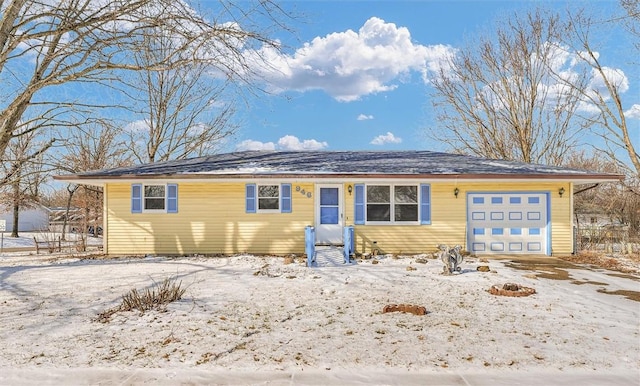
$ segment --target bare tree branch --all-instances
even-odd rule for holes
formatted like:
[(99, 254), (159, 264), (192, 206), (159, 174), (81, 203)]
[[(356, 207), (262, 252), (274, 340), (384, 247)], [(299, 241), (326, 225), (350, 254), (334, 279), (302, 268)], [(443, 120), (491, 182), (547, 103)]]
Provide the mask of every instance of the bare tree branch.
[[(580, 129), (573, 118), (580, 101), (578, 91), (558, 90), (558, 84), (546, 67), (552, 62), (561, 67), (564, 63), (558, 62), (563, 50), (553, 43), (563, 34), (563, 27), (557, 15), (536, 11), (523, 16), (517, 16), (498, 27), (495, 37), (483, 36), (462, 49), (451, 59), (450, 66), (441, 70), (439, 78), (434, 81), (433, 105), (438, 115), (438, 126), (432, 134), (432, 138), (450, 145), (455, 150), (487, 157), (537, 163), (560, 164), (566, 152), (574, 146)], [(578, 87), (587, 83), (585, 78), (575, 78), (571, 80)]]
[[(215, 150), (217, 146), (236, 131), (237, 127), (232, 121), (235, 110), (231, 94), (225, 92), (230, 83), (226, 80), (220, 81), (211, 75), (210, 63), (197, 61), (188, 66), (168, 68), (163, 70), (146, 70), (135, 73), (129, 81), (135, 91), (136, 111), (143, 121), (128, 128), (130, 150), (139, 163), (180, 159), (201, 155)], [(151, 62), (155, 62), (157, 56), (164, 56), (166, 51), (175, 51), (174, 42), (171, 38), (156, 36), (149, 36), (147, 49), (136, 54), (136, 60), (142, 68)]]
[[(589, 109), (583, 118), (587, 126), (591, 127), (593, 132), (605, 141), (607, 149), (602, 149), (610, 158), (626, 170), (640, 177), (640, 154), (632, 142), (631, 132), (623, 103), (623, 93), (627, 90), (626, 75), (620, 70), (616, 70), (603, 64), (598, 51), (592, 45), (592, 31), (596, 28), (606, 28), (607, 24), (589, 17), (584, 11), (574, 15), (568, 14), (568, 34), (563, 37), (563, 43), (572, 47), (581, 63), (583, 74), (592, 74), (592, 81), (588, 87), (577, 85), (565, 78), (564, 85), (580, 94), (584, 109)], [(627, 2), (629, 15), (638, 24), (638, 5)], [(632, 164), (629, 165), (620, 158), (619, 150), (624, 151)], [(634, 60), (640, 52), (640, 46), (635, 43), (636, 53)], [(630, 28), (634, 24), (624, 24)], [(638, 31), (628, 30), (632, 34)], [(595, 109), (595, 113), (588, 112)]]
[[(271, 0), (257, 0), (236, 4), (222, 0), (217, 3), (223, 22), (196, 12), (186, 1), (160, 0), (117, 0), (113, 1), (69, 0), (49, 2), (34, 0), (10, 0), (0, 2), (0, 83), (4, 86), (0, 90), (0, 155), (14, 136), (23, 134), (25, 125), (31, 130), (44, 132), (57, 126), (76, 127), (97, 121), (100, 117), (99, 108), (121, 108), (125, 105), (117, 99), (131, 91), (126, 84), (120, 83), (130, 72), (141, 71), (167, 72), (193, 66), (206, 65), (211, 74), (228, 82), (252, 83), (254, 54), (249, 61), (245, 55), (247, 51), (256, 52), (265, 45), (278, 50), (279, 44), (260, 28), (254, 17), (267, 21), (267, 25), (280, 25), (279, 18), (287, 14)], [(150, 41), (158, 38), (171, 39), (171, 47), (143, 62), (137, 61), (134, 54), (148, 50)], [(218, 122), (213, 118), (188, 126), (190, 130), (208, 124), (216, 130), (227, 124), (234, 110), (230, 107), (221, 111)], [(107, 88), (116, 96), (113, 102), (90, 96), (99, 94)], [(79, 84), (90, 89), (89, 97), (74, 95)], [(187, 146), (182, 150), (174, 149), (172, 154), (180, 156), (196, 150)], [(44, 114), (36, 114), (33, 109), (46, 110)], [(181, 142), (177, 136), (172, 143)]]

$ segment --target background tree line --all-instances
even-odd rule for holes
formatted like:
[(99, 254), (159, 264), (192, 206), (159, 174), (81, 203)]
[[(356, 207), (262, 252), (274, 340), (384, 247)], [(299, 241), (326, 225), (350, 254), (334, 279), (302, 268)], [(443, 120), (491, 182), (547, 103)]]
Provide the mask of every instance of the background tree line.
[[(70, 186), (43, 198), (41, 186), (49, 173), (72, 173), (131, 164), (185, 158), (214, 152), (233, 137), (240, 126), (237, 114), (243, 91), (260, 93), (255, 68), (270, 63), (243, 56), (246, 48), (266, 46), (279, 50), (283, 48), (272, 35), (287, 29), (288, 14), (270, 0), (237, 2), (218, 0), (217, 14), (205, 14), (187, 1), (143, 0), (100, 2), (89, 0), (62, 0), (58, 1), (12, 0), (0, 2), (0, 152), (3, 166), (0, 175), (3, 203), (14, 209), (38, 203), (84, 207), (88, 221), (99, 221), (101, 193), (97, 188)], [(495, 23), (490, 31), (477, 34), (448, 61), (431, 85), (433, 90), (429, 96), (436, 119), (425, 130), (437, 141), (445, 142), (452, 151), (502, 159), (580, 167), (626, 175), (621, 185), (593, 188), (575, 196), (577, 209), (602, 208), (637, 231), (640, 227), (640, 157), (631, 140), (640, 134), (628, 125), (622, 97), (628, 86), (627, 77), (611, 67), (597, 51), (610, 42), (598, 40), (597, 32), (622, 23), (627, 35), (629, 65), (637, 69), (640, 46), (640, 7), (637, 0), (621, 0), (612, 14), (594, 16), (582, 9), (558, 13), (538, 7)], [(591, 149), (586, 142), (601, 143)]]

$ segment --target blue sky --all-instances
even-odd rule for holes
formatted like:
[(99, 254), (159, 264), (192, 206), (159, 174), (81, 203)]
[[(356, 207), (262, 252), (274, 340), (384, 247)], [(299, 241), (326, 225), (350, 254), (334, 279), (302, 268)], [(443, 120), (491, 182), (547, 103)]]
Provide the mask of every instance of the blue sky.
[[(286, 46), (287, 65), (281, 57), (274, 57), (274, 61), (284, 75), (266, 74), (271, 83), (265, 85), (273, 94), (251, 98), (241, 109), (242, 127), (234, 143), (229, 144), (229, 150), (267, 149), (286, 150), (320, 149), (331, 150), (389, 150), (412, 149), (446, 150), (443, 146), (429, 139), (424, 132), (432, 123), (429, 95), (428, 74), (437, 67), (440, 59), (465, 42), (465, 37), (491, 28), (494, 21), (517, 10), (523, 10), (539, 4), (561, 9), (582, 3), (515, 1), (290, 1), (281, 3), (285, 10), (291, 10), (304, 17), (291, 24), (296, 34), (278, 36)], [(630, 84), (625, 94), (626, 109), (639, 108), (635, 118), (640, 118), (640, 94), (637, 73), (632, 73), (612, 44), (609, 52), (601, 52), (601, 58), (610, 65), (623, 70)], [(602, 7), (606, 12), (618, 4), (609, 0), (593, 3), (581, 2), (591, 8)], [(384, 42), (385, 52), (377, 51), (372, 47)], [(636, 131), (634, 141), (640, 147), (640, 131)], [(637, 129), (639, 120), (634, 118), (633, 123)]]

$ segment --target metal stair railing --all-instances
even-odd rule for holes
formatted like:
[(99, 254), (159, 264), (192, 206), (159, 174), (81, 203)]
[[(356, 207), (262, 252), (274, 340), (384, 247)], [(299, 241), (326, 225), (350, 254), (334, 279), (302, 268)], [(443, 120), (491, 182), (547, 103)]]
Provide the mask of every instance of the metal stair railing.
[(315, 243), (315, 228), (312, 226), (305, 226), (305, 252), (307, 256), (307, 267), (312, 267), (316, 260)]

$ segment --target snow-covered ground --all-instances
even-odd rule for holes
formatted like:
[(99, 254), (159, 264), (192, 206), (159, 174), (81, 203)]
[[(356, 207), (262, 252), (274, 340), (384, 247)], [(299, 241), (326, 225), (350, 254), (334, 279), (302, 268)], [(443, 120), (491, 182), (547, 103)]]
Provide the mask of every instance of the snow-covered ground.
[[(115, 378), (114, 372), (148, 371), (141, 384), (153, 379), (165, 385), (177, 380), (194, 382), (208, 372), (218, 375), (219, 383), (248, 384), (291, 384), (289, 374), (296, 373), (300, 383), (324, 383), (301, 378), (299, 374), (320, 374), (332, 383), (401, 384), (402, 379), (430, 374), (446, 383), (450, 374), (482, 374), (516, 379), (521, 374), (552, 374), (547, 379), (577, 372), (588, 380), (603, 374), (622, 375), (622, 384), (640, 384), (640, 276), (563, 263), (560, 270), (569, 274), (536, 276), (543, 271), (497, 259), (483, 263), (476, 259), (464, 260), (462, 273), (445, 277), (440, 261), (417, 256), (397, 258), (382, 256), (353, 265), (307, 268), (301, 259), (286, 265), (283, 258), (241, 255), (229, 257), (81, 259), (56, 256), (0, 253), (0, 383), (12, 383), (21, 378), (27, 383), (38, 383), (50, 376), (49, 383), (89, 384), (101, 378), (128, 385), (127, 378)], [(105, 324), (95, 320), (99, 313), (120, 304), (121, 296), (133, 288), (144, 289), (166, 278), (177, 278), (187, 290), (182, 300), (169, 304), (165, 311), (118, 312)], [(536, 294), (526, 297), (502, 297), (489, 294), (490, 286), (512, 282), (536, 289)], [(405, 303), (427, 307), (427, 315), (382, 311), (385, 305)], [(490, 265), (491, 272), (477, 272), (478, 265)]]
[[(20, 232), (18, 237), (11, 237), (11, 232), (3, 232), (0, 236), (0, 253), (7, 251), (26, 250), (31, 249), (35, 250), (36, 246), (36, 239), (42, 247), (47, 243), (54, 245), (59, 245), (63, 250), (74, 249), (77, 244), (81, 239), (82, 235), (75, 233), (68, 233), (65, 237), (65, 241), (58, 242), (61, 238), (61, 234), (57, 232), (39, 231), (34, 232)], [(102, 237), (95, 237), (89, 236), (87, 239), (87, 245), (91, 247), (101, 246), (103, 242)]]

